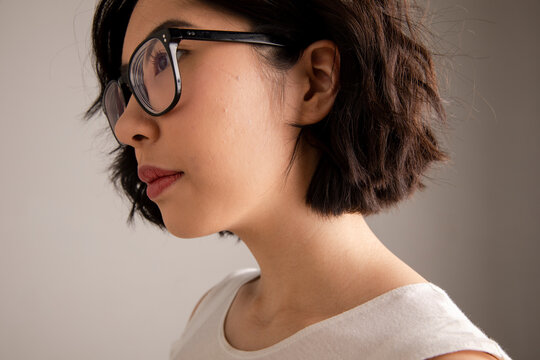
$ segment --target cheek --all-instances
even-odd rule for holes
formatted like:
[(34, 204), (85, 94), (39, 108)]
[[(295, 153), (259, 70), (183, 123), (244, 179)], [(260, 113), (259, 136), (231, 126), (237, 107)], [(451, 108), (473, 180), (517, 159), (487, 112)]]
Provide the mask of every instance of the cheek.
[(172, 151), (177, 151), (187, 174), (184, 186), (170, 203), (160, 205), (168, 230), (180, 237), (196, 234), (205, 234), (222, 230), (278, 191), (294, 145), (293, 128), (283, 124), (272, 108), (266, 84), (258, 73), (246, 71), (254, 65), (234, 66), (225, 64), (211, 66), (207, 64), (205, 71), (195, 71), (185, 75), (181, 102), (176, 113), (176, 128), (162, 129), (166, 132), (175, 134), (176, 141), (171, 140)]
[(216, 171), (221, 168), (228, 172), (232, 169), (239, 171), (261, 165), (261, 160), (266, 158), (269, 162), (268, 154), (276, 154), (276, 150), (281, 148), (278, 120), (272, 116), (266, 86), (258, 74), (245, 70), (255, 67), (251, 64), (241, 65), (240, 60), (230, 63), (204, 64), (208, 69), (193, 74), (185, 81), (186, 91), (190, 89), (189, 94), (186, 98), (184, 113), (190, 120), (189, 130), (190, 136), (188, 140), (196, 151), (191, 153), (196, 167), (211, 167)]

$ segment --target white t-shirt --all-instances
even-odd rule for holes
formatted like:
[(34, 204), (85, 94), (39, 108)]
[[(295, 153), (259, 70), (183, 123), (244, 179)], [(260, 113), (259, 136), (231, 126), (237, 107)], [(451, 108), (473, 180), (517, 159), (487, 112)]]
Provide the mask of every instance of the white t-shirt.
[(200, 304), (178, 340), (172, 345), (170, 360), (232, 360), (236, 359), (279, 360), (327, 360), (331, 359), (346, 360), (385, 360), (390, 359), (421, 360), (457, 351), (468, 350), (483, 351), (503, 360), (511, 360), (497, 343), (489, 338), (467, 318), (442, 289), (431, 283), (412, 284), (394, 289), (356, 307), (337, 315), (306, 327), (278, 343), (258, 351), (245, 351), (234, 348), (228, 342), (224, 334), (225, 317), (239, 288), (260, 274), (260, 270), (255, 268), (236, 270), (214, 286)]

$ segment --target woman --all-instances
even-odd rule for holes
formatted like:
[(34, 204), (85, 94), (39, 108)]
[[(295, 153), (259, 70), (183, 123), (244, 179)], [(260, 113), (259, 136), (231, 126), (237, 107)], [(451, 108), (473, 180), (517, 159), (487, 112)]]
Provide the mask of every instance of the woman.
[(279, 1), (259, 0), (102, 0), (96, 10), (93, 34), (96, 67), (103, 93), (88, 112), (89, 117), (103, 107), (119, 145), (111, 178), (121, 186), (133, 203), (130, 219), (136, 213), (180, 238), (194, 238), (218, 232), (235, 234), (248, 246), (261, 268), (235, 271), (209, 290), (197, 304), (183, 334), (171, 351), (171, 359), (508, 359), (507, 355), (464, 316), (443, 290), (430, 283), (390, 252), (369, 229), (363, 217), (392, 206), (422, 187), (421, 176), (431, 163), (445, 159), (427, 118), (444, 119), (430, 53), (421, 41), (401, 1), (347, 0)]

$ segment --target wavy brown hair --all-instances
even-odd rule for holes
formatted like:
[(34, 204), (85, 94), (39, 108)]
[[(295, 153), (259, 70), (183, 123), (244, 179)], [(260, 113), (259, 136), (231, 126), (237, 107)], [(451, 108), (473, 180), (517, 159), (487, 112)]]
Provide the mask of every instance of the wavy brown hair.
[[(341, 62), (338, 93), (333, 107), (327, 116), (317, 123), (305, 126), (295, 125), (301, 128), (291, 160), (292, 165), (300, 141), (304, 141), (320, 150), (320, 159), (306, 194), (306, 204), (315, 211), (325, 216), (349, 213), (374, 214), (397, 203), (425, 186), (421, 178), (431, 163), (448, 159), (446, 153), (441, 149), (434, 132), (434, 126), (445, 123), (445, 114), (439, 94), (431, 51), (421, 39), (424, 33), (419, 23), (411, 21), (410, 8), (406, 1), (392, 0), (321, 0), (299, 1), (277, 0), (197, 0), (202, 4), (245, 18), (251, 25), (251, 31), (272, 34), (280, 37), (288, 45), (282, 48), (274, 47), (260, 54), (271, 70), (278, 73), (291, 67), (298, 61), (304, 49), (317, 40), (325, 39), (333, 41), (339, 49)], [(122, 44), (130, 15), (135, 5), (136, 0), (101, 0), (96, 8), (92, 33), (95, 66), (102, 93), (109, 80), (119, 78)], [(137, 165), (133, 148), (127, 145), (112, 151), (115, 157), (111, 167), (111, 179), (130, 199), (132, 206), (128, 221), (132, 221), (135, 213), (164, 229), (164, 225), (158, 206), (146, 196), (146, 185), (137, 178)], [(89, 119), (101, 109), (101, 93), (85, 114)]]

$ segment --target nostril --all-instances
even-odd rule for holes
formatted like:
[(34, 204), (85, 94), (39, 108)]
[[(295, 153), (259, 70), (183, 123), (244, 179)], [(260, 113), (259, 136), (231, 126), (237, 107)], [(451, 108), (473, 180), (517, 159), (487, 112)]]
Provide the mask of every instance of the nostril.
[(138, 134), (136, 135), (134, 135), (133, 138), (134, 140), (139, 141), (140, 141), (146, 138), (144, 135)]

